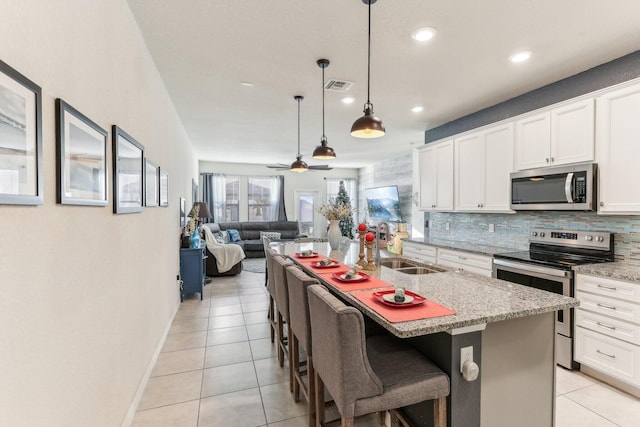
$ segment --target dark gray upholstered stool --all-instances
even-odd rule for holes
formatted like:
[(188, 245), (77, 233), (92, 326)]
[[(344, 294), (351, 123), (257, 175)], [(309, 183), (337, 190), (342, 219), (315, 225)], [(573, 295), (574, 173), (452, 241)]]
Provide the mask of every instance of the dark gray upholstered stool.
[(274, 338), (277, 332), (277, 322), (275, 298), (276, 293), (275, 284), (273, 261), (273, 257), (283, 257), (271, 248), (266, 248), (265, 254), (267, 266), (266, 270), (267, 280), (267, 289), (269, 293), (269, 304), (267, 316), (268, 316), (270, 327), (270, 334), (271, 342), (274, 343)]
[[(289, 310), (290, 322), (289, 327), (292, 331), (291, 356), (289, 363), (293, 366), (294, 384), (294, 399), (297, 403), (300, 399), (300, 390), (304, 395), (309, 405), (309, 426), (313, 427), (315, 423), (315, 401), (313, 355), (307, 293), (307, 286), (316, 285), (320, 283), (315, 279), (310, 277), (297, 266), (290, 266), (286, 268), (287, 282), (289, 293)], [(306, 357), (307, 384), (303, 381), (299, 351), (300, 347), (304, 350)]]
[[(292, 340), (289, 315), (289, 300), (287, 284), (287, 277), (285, 271), (286, 267), (293, 264), (287, 259), (280, 256), (272, 256), (273, 276), (275, 285), (276, 297), (275, 299), (277, 311), (277, 336), (278, 360), (281, 367), (284, 365), (284, 360), (285, 354), (289, 362), (289, 379), (290, 391), (293, 392), (293, 366), (291, 362), (290, 351), (290, 344)], [(287, 323), (287, 337), (284, 336), (284, 324)]]
[(308, 296), (314, 357), (316, 406), (316, 426), (323, 426), (324, 408), (317, 403), (324, 402), (324, 385), (332, 396), (341, 415), (342, 427), (353, 426), (354, 417), (375, 412), (391, 411), (392, 426), (404, 421), (396, 416), (395, 409), (429, 400), (434, 400), (434, 426), (446, 427), (446, 397), (449, 393), (449, 378), (427, 358), (400, 340), (387, 335), (365, 336), (363, 315), (355, 308), (347, 306), (335, 297), (323, 285), (312, 285), (307, 288)]

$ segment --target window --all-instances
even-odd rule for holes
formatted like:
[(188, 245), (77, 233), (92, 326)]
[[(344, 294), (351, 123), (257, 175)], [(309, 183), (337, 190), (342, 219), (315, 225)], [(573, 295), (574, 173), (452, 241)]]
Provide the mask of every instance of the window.
[(216, 222), (226, 222), (239, 221), (239, 177), (219, 174), (213, 174), (213, 214)]
[(345, 189), (348, 196), (351, 200), (351, 206), (356, 211), (357, 205), (356, 180), (352, 178), (344, 178), (342, 179), (326, 179), (326, 192), (327, 196), (326, 200), (328, 203), (330, 199), (336, 200), (339, 190), (340, 182), (344, 182)]
[(247, 177), (248, 191), (248, 221), (274, 221), (278, 220), (277, 215), (277, 207), (280, 190), (279, 189), (280, 186), (278, 177)]

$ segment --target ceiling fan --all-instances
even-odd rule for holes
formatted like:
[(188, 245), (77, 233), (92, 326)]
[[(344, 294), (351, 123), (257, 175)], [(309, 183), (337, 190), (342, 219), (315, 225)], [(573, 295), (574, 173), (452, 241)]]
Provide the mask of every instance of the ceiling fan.
[(334, 169), (326, 165), (307, 165), (307, 163), (302, 160), (302, 156), (300, 153), (300, 103), (304, 98), (303, 96), (297, 95), (293, 97), (298, 103), (298, 150), (296, 160), (290, 165), (279, 163), (275, 164), (267, 165), (268, 168), (272, 168), (278, 170), (289, 170), (295, 172), (305, 172), (308, 170), (330, 170)]

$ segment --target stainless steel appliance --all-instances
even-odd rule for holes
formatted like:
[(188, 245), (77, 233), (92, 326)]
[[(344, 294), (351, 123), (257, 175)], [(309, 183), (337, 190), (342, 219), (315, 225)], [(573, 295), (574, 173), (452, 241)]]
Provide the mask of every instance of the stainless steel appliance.
[(597, 165), (593, 163), (583, 163), (574, 165), (528, 170), (511, 173), (511, 209), (516, 210), (573, 210), (590, 211), (596, 208), (596, 201)]
[[(531, 287), (568, 296), (574, 297), (574, 274), (571, 268), (575, 265), (614, 261), (614, 253), (613, 234), (608, 232), (563, 230), (531, 229), (529, 238), (530, 246), (528, 251), (495, 254), (493, 261), (493, 277)], [(569, 369), (575, 369), (578, 365), (573, 359), (574, 316), (573, 309), (561, 310), (556, 313), (556, 329), (555, 357), (558, 364)]]

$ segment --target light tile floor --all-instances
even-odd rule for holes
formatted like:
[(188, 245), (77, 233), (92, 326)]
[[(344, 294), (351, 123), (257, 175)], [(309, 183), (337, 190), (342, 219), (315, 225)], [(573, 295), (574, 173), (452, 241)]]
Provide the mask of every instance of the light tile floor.
[[(243, 272), (239, 276), (215, 278), (205, 288), (204, 300), (200, 301), (199, 296), (187, 297), (180, 306), (163, 348), (141, 400), (133, 423), (133, 427), (215, 427), (219, 426), (250, 427), (307, 427), (307, 402), (294, 403), (289, 391), (287, 371), (279, 367), (275, 347), (270, 341), (267, 319), (268, 295), (264, 285), (264, 274)], [(597, 381), (581, 373), (557, 368), (556, 427), (598, 427), (621, 426), (628, 427), (640, 425), (640, 400)], [(358, 418), (356, 427), (378, 427), (377, 416)]]

